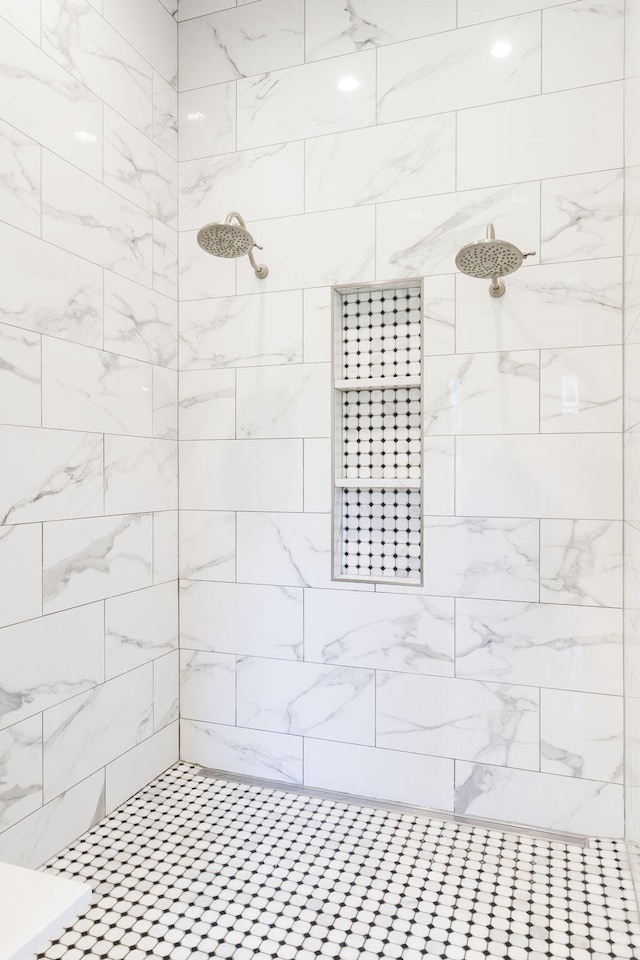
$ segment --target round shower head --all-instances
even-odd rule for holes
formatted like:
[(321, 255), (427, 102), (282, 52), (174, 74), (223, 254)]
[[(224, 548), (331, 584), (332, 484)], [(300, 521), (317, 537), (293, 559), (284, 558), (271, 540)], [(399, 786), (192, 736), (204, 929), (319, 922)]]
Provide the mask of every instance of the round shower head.
[(462, 272), (472, 277), (479, 278), (492, 278), (492, 284), (489, 290), (493, 296), (501, 296), (504, 292), (504, 284), (500, 283), (497, 278), (508, 275), (519, 269), (526, 257), (533, 255), (533, 253), (524, 253), (512, 243), (495, 239), (494, 225), (488, 224), (486, 239), (467, 244), (458, 253), (455, 259), (456, 266)]
[[(253, 246), (263, 249), (256, 243), (246, 227), (245, 221), (239, 213), (231, 212), (224, 222), (213, 222), (206, 225), (199, 230), (197, 236), (197, 241), (200, 247), (208, 253), (221, 258), (238, 258), (247, 254), (258, 279), (264, 279), (269, 272), (267, 267), (263, 264), (257, 264), (253, 255)], [(231, 223), (235, 219), (237, 223)]]

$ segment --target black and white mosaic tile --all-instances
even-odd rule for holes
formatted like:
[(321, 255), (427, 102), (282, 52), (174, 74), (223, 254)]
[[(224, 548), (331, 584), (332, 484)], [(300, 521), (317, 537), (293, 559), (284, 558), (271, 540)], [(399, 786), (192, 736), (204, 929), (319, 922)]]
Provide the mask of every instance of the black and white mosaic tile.
[(565, 957), (569, 960), (621, 960), (640, 956), (640, 926), (623, 847), (614, 841), (594, 841), (586, 848), (398, 811), (382, 809), (223, 778), (203, 778), (194, 765), (177, 764), (43, 867), (94, 887), (93, 905), (39, 956), (54, 960), (208, 960), (213, 957), (237, 960), (313, 960), (324, 957), (342, 960), (419, 960), (430, 956), (458, 960), (536, 960)]

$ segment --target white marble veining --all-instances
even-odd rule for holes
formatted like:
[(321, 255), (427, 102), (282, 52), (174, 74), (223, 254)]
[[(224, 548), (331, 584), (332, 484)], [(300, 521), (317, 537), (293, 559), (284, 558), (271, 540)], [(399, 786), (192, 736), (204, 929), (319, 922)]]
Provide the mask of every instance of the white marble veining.
[(543, 690), (541, 694), (541, 772), (562, 774), (567, 776), (621, 783), (623, 772), (623, 698), (618, 697), (554, 690)]
[(304, 62), (304, 0), (263, 0), (237, 8), (233, 7), (200, 19), (194, 19), (181, 23), (179, 29), (180, 85), (183, 90), (231, 80), (292, 66)]
[(179, 720), (179, 714), (180, 692), (179, 655), (177, 650), (153, 660), (153, 695), (154, 733)]
[(273, 780), (295, 783), (301, 783), (303, 777), (302, 738), (283, 734), (241, 728), (228, 725), (206, 723), (181, 719), (181, 755), (183, 759), (208, 767)]
[(178, 160), (178, 132), (179, 128), (178, 109), (178, 94), (174, 87), (165, 80), (155, 69), (153, 75), (153, 111), (152, 138), (155, 144), (167, 152), (174, 160)]
[[(96, 95), (141, 130), (150, 131), (152, 123), (152, 67), (86, 0), (47, 0), (42, 10), (42, 49), (71, 75), (84, 83)], [(88, 129), (77, 125), (75, 129)]]
[(587, 836), (620, 837), (623, 827), (623, 799), (621, 786), (602, 782), (567, 778), (560, 776), (513, 770), (477, 763), (456, 762), (455, 813), (481, 818), (488, 817), (518, 824), (526, 824), (559, 831), (567, 831)]
[(132, 748), (106, 766), (106, 813), (110, 812), (175, 763), (179, 759), (178, 723), (174, 722)]
[(308, 140), (305, 145), (305, 211), (312, 211), (450, 192), (455, 187), (455, 114), (445, 114), (433, 117), (427, 117), (391, 124), (386, 124)]
[(152, 707), (153, 697), (151, 664), (147, 664), (49, 709), (44, 713), (44, 802), (54, 798), (142, 740), (152, 732)]
[(236, 657), (226, 654), (182, 650), (180, 658), (180, 702), (181, 716), (187, 719), (234, 725), (235, 718)]
[(177, 587), (175, 582), (169, 582), (105, 600), (105, 671), (107, 679), (128, 671), (177, 649), (178, 645), (178, 608)]
[(2, 626), (39, 617), (42, 612), (42, 532), (41, 525), (36, 523), (0, 526), (0, 582), (4, 585), (0, 597), (0, 625)]
[(153, 518), (153, 583), (160, 583), (176, 579), (178, 575), (178, 510), (154, 513)]
[[(377, 116), (379, 123), (459, 109), (504, 100), (506, 84), (512, 97), (521, 98), (538, 94), (540, 86), (540, 15), (530, 15), (445, 32), (384, 47), (378, 50)], [(498, 42), (510, 45), (508, 55), (500, 57), (490, 56), (491, 51)]]
[(188, 441), (180, 444), (180, 505), (182, 509), (217, 510), (277, 510), (302, 509), (303, 477), (301, 456), (302, 440), (284, 440)]
[(384, 0), (307, 0), (306, 5), (305, 39), (307, 60), (321, 59), (383, 45), (451, 29), (456, 26), (455, 0), (432, 0), (427, 4), (419, 0), (397, 0), (392, 7)]
[(41, 422), (41, 336), (7, 324), (0, 324), (0, 423), (30, 426), (39, 426)]
[(176, 26), (169, 11), (165, 10), (156, 0), (137, 0), (133, 5), (127, 0), (102, 0), (103, 15), (129, 42), (164, 78), (168, 82), (175, 86), (177, 82), (177, 65)]
[[(622, 109), (620, 83), (613, 82), (555, 93), (545, 94), (462, 111), (458, 114), (458, 189), (462, 190), (537, 178), (558, 177), (581, 173), (618, 168), (622, 165)], [(592, 116), (600, 118), (596, 128), (592, 122)], [(491, 138), (485, 135), (488, 129), (492, 130)]]
[(539, 355), (534, 351), (510, 352), (427, 357), (424, 362), (424, 398), (425, 410), (424, 427), (426, 435), (443, 434), (523, 433), (537, 432), (539, 412)]
[(0, 632), (2, 647), (13, 651), (12, 658), (4, 657), (0, 692), (0, 728), (8, 727), (91, 688), (104, 680), (104, 618), (102, 604), (97, 603), (3, 628)]
[(455, 275), (442, 275), (440, 276), (430, 276), (424, 286), (423, 299), (423, 349), (425, 356), (455, 353)]
[(623, 74), (624, 42), (624, 0), (579, 0), (574, 3), (563, 3), (544, 11), (542, 17), (543, 30), (542, 39), (542, 92), (601, 83), (622, 78)]
[[(212, 300), (180, 303), (180, 365), (182, 370), (207, 369), (214, 367), (237, 367), (292, 363), (300, 363), (302, 356), (301, 294), (295, 290), (275, 294), (217, 298)], [(207, 257), (211, 263), (215, 258)]]
[(153, 434), (155, 438), (177, 440), (178, 436), (178, 375), (177, 371), (154, 365), (152, 378), (153, 406)]
[(541, 262), (561, 261), (600, 257), (618, 257), (622, 255), (622, 232), (623, 178), (621, 169), (545, 180), (541, 184)]
[(255, 439), (277, 437), (327, 437), (331, 434), (330, 411), (330, 398), (331, 372), (329, 364), (307, 364), (300, 365), (267, 366), (239, 369), (236, 374), (237, 437)]
[(307, 590), (305, 594), (305, 657), (311, 661), (411, 673), (453, 676), (454, 642), (454, 601), (440, 597), (398, 596), (346, 591)]
[(456, 513), (463, 516), (498, 516), (603, 519), (620, 519), (622, 515), (622, 450), (620, 434), (552, 434), (466, 437), (456, 439)]
[(257, 242), (262, 243), (259, 225), (254, 226), (250, 221), (302, 213), (304, 206), (304, 159), (305, 143), (301, 142), (278, 144), (211, 157), (186, 161), (180, 164), (180, 230), (197, 229), (207, 222), (224, 220), (229, 210), (241, 210)]
[(246, 657), (239, 659), (237, 665), (237, 722), (239, 726), (299, 735), (310, 735), (322, 739), (330, 739), (373, 745), (375, 741), (374, 706), (375, 694), (375, 672), (371, 670)]
[(137, 129), (113, 110), (105, 108), (104, 154), (104, 184), (157, 219), (171, 226), (175, 226), (177, 222), (177, 167), (175, 161)]
[(537, 769), (539, 754), (539, 692), (530, 687), (381, 672), (377, 674), (376, 707), (376, 744), (383, 747), (458, 759), (479, 761), (520, 768)]
[(456, 676), (598, 693), (621, 694), (622, 688), (622, 619), (620, 610), (556, 604), (517, 603), (476, 600), (458, 600), (457, 605), (456, 634)]
[[(103, 271), (94, 264), (16, 229), (0, 224), (0, 243), (3, 254), (2, 296), (0, 300), (0, 319), (12, 325), (91, 346), (102, 346), (103, 303)], [(38, 284), (32, 283), (34, 263), (38, 265)]]
[(152, 228), (152, 273), (153, 289), (175, 299), (178, 295), (178, 236), (175, 230), (154, 218)]
[(437, 518), (426, 517), (424, 531), (424, 588), (427, 593), (456, 597), (474, 597), (490, 599), (537, 601), (539, 592), (538, 577), (539, 525), (537, 520), (474, 518)]
[(622, 341), (622, 260), (615, 258), (526, 267), (508, 279), (509, 296), (498, 300), (489, 299), (479, 280), (459, 274), (456, 279), (456, 348), (463, 352), (585, 346), (614, 344)]
[(39, 808), (42, 802), (42, 721), (38, 715), (0, 731), (0, 830), (5, 830)]
[(235, 581), (235, 554), (236, 514), (231, 512), (195, 511), (183, 511), (180, 520), (180, 576), (185, 579), (194, 580)]
[[(102, 171), (103, 106), (99, 99), (86, 87), (0, 17), (0, 100), (2, 104), (2, 119), (30, 137), (94, 176), (101, 177)], [(74, 135), (79, 132), (85, 135), (79, 138)], [(17, 7), (23, 4), (12, 3)]]
[(10, 125), (0, 121), (0, 220), (4, 221), (36, 235), (40, 234), (41, 200), (41, 179), (40, 175), (41, 153), (40, 145)]
[(43, 238), (69, 251), (80, 255), (121, 275), (151, 285), (152, 225), (151, 217), (125, 198), (117, 198), (113, 191), (84, 174), (56, 156), (46, 153), (43, 157)]
[(152, 431), (152, 372), (150, 366), (135, 360), (45, 336), (43, 343), (43, 426), (47, 427), (127, 434), (150, 435)]
[(453, 806), (453, 786), (454, 764), (453, 760), (366, 746), (318, 740), (305, 737), (304, 756), (305, 785), (341, 793), (399, 802), (434, 809), (452, 810)]
[(618, 607), (622, 606), (623, 561), (622, 524), (618, 521), (584, 520), (544, 520), (540, 520), (540, 599), (546, 602)]
[(133, 515), (108, 517), (86, 520), (71, 520), (45, 524), (43, 535), (43, 604), (45, 612), (52, 612), (151, 585), (152, 567), (152, 525), (150, 516)]
[(13, 469), (3, 471), (0, 481), (0, 517), (2, 523), (19, 523), (98, 515), (103, 510), (103, 445), (101, 436), (61, 430), (45, 430), (8, 426), (0, 428), (0, 446)]
[[(375, 51), (363, 52), (278, 70), (237, 82), (237, 129), (238, 147), (242, 148), (318, 136), (371, 125), (375, 122)], [(340, 83), (348, 89), (340, 89)]]
[(423, 470), (424, 478), (423, 483), (424, 513), (428, 516), (452, 516), (455, 511), (454, 503), (455, 483), (455, 442), (453, 437), (428, 436), (424, 438), (423, 455)]
[(178, 455), (176, 441), (122, 436), (106, 436), (105, 441), (105, 513), (132, 513), (148, 511), (172, 510), (177, 508), (178, 486), (177, 477)]
[(179, 419), (181, 440), (236, 438), (236, 371), (232, 369), (181, 371), (179, 387)]
[(179, 156), (182, 161), (228, 153), (236, 149), (236, 90), (234, 81), (181, 92), (178, 99)]
[(106, 270), (105, 275), (104, 338), (105, 350), (157, 364), (173, 366), (177, 363), (177, 306), (174, 300)]
[(182, 581), (180, 598), (181, 648), (242, 655), (297, 660), (302, 659), (303, 629), (303, 591), (299, 589), (237, 583), (215, 583)]
[(622, 367), (622, 348), (617, 346), (602, 346), (555, 350), (542, 350), (540, 357), (540, 430), (547, 432), (620, 432), (622, 428), (623, 402)]

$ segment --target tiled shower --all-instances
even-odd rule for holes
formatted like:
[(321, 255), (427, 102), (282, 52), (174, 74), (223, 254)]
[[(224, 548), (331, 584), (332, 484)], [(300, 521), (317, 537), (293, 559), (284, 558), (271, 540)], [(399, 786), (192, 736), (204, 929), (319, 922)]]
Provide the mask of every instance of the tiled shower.
[[(2, 0), (0, 6), (0, 446), (4, 455), (0, 491), (0, 860), (37, 868), (179, 760), (251, 778), (544, 831), (626, 841), (640, 870), (640, 623), (639, 283), (640, 1), (625, 0), (249, 0)], [(423, 586), (332, 580), (332, 286), (423, 283)], [(491, 299), (486, 284), (454, 270), (459, 247), (483, 237), (490, 222), (500, 237), (534, 253), (508, 281), (505, 298)], [(209, 257), (195, 243), (198, 228), (235, 210), (245, 217), (270, 273), (258, 280), (247, 261)]]

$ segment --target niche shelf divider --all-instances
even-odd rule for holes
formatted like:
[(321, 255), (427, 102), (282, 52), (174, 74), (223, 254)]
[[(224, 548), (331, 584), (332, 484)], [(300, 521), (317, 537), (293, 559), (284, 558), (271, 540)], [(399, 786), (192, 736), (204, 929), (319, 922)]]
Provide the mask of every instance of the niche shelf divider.
[(413, 279), (379, 283), (340, 285), (332, 288), (333, 376), (332, 462), (333, 490), (332, 519), (332, 580), (339, 581), (419, 586), (423, 584), (423, 370), (422, 351), (423, 279)]

